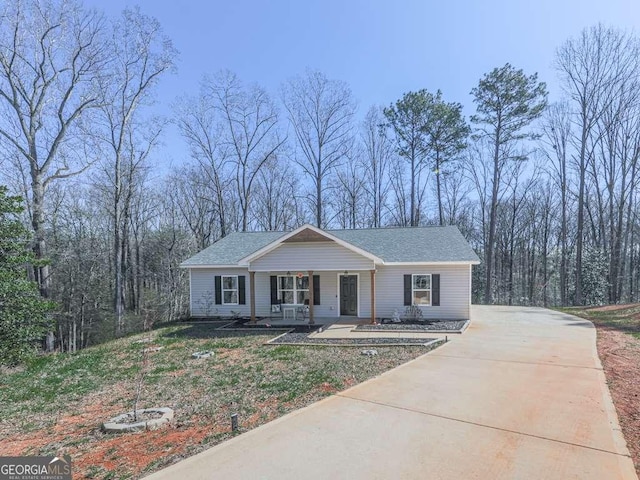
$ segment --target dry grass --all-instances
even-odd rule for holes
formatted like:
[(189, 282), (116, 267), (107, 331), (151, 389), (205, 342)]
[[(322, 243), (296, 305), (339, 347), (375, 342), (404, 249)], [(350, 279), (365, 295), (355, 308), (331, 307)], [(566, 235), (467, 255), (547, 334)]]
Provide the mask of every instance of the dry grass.
[[(238, 412), (242, 432), (384, 372), (424, 353), (424, 347), (378, 347), (377, 357), (362, 356), (358, 348), (263, 346), (264, 342), (273, 336), (260, 332), (220, 332), (207, 325), (182, 325), (160, 329), (146, 335), (152, 337), (151, 343), (134, 343), (145, 335), (121, 339), (71, 355), (54, 355), (42, 357), (20, 370), (5, 372), (0, 378), (0, 455), (70, 454), (74, 462), (74, 478), (136, 478), (232, 437), (229, 415)], [(100, 431), (101, 423), (132, 408), (136, 381), (140, 373), (142, 349), (152, 345), (163, 346), (161, 350), (151, 353), (140, 408), (167, 406), (175, 410), (175, 423), (167, 429), (135, 434), (106, 435)], [(190, 358), (192, 352), (212, 349), (216, 355), (211, 359), (194, 360)]]

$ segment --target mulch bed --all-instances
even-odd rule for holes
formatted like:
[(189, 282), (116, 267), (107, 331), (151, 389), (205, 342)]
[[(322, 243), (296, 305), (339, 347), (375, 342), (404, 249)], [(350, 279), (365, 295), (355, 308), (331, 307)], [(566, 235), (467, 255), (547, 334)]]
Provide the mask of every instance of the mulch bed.
[(426, 331), (451, 332), (457, 332), (463, 329), (467, 321), (463, 320), (457, 321), (441, 321), (427, 322), (429, 321), (417, 322), (383, 323), (376, 325), (358, 325), (355, 330), (368, 331), (413, 331), (417, 332)]

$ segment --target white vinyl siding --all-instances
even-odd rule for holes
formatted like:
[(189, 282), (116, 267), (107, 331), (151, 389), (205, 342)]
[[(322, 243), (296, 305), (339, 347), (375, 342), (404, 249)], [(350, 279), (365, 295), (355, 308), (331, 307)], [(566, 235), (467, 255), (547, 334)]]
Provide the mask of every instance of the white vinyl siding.
[[(191, 283), (190, 289), (191, 293), (190, 305), (191, 315), (195, 317), (222, 316), (230, 316), (232, 312), (240, 312), (241, 316), (250, 316), (250, 306), (249, 301), (250, 297), (249, 274), (247, 269), (240, 268), (226, 269), (191, 269), (190, 279)], [(235, 277), (245, 275), (245, 284), (246, 288), (245, 305), (233, 304), (226, 305), (222, 304), (215, 304), (215, 276), (228, 277)], [(259, 287), (256, 285), (256, 292), (260, 291)], [(256, 284), (258, 283), (258, 275), (256, 275)], [(267, 296), (268, 294), (268, 278), (267, 280)], [(220, 301), (225, 301), (222, 297)]]
[[(249, 272), (242, 268), (210, 269), (191, 269), (190, 280), (190, 289), (191, 295), (190, 306), (191, 316), (196, 317), (221, 316), (230, 316), (232, 312), (240, 312), (240, 316), (246, 317), (250, 316), (250, 289)], [(217, 275), (223, 276), (232, 275), (245, 275), (246, 295), (246, 305), (215, 305), (215, 279)], [(314, 305), (314, 315), (324, 317), (337, 317), (337, 277), (336, 272), (318, 272), (313, 274), (320, 276), (320, 305)], [(286, 272), (278, 271), (276, 272), (259, 272), (255, 273), (256, 295), (256, 315), (263, 317), (273, 316), (280, 317), (280, 313), (271, 313), (270, 275), (286, 275)]]
[(324, 271), (344, 271), (369, 270), (374, 268), (373, 261), (331, 241), (329, 242), (289, 243), (283, 243), (274, 250), (251, 262), (250, 269), (254, 271), (306, 271), (311, 270), (315, 272)]
[[(470, 314), (471, 286), (471, 269), (468, 264), (446, 265), (433, 265), (401, 266), (378, 266), (376, 274), (376, 316), (382, 318), (390, 318), (396, 308), (400, 313), (404, 313), (404, 274), (440, 274), (440, 306), (429, 306), (422, 309), (424, 318), (447, 319), (468, 319)], [(223, 269), (191, 269), (191, 315), (195, 317), (214, 316), (230, 316), (232, 310), (247, 318), (250, 314), (250, 288), (249, 273), (246, 268), (225, 268)], [(335, 317), (339, 316), (338, 294), (338, 274), (343, 273), (346, 268), (342, 267), (329, 271), (314, 271), (320, 278), (320, 305), (314, 305), (314, 314), (318, 317)], [(215, 275), (245, 275), (246, 295), (246, 305), (215, 305)], [(255, 273), (256, 293), (256, 316), (271, 316), (270, 275), (286, 275), (288, 270), (294, 273), (307, 271), (300, 268), (305, 262), (284, 270), (277, 269), (271, 272), (259, 272)], [(357, 269), (347, 268), (350, 274), (359, 273), (358, 286), (359, 317), (366, 318), (370, 316), (371, 297), (370, 292), (370, 269)], [(273, 314), (276, 318), (282, 314)]]
[[(471, 296), (470, 281), (470, 269), (468, 264), (434, 265), (425, 264), (413, 266), (400, 265), (396, 266), (380, 266), (376, 274), (376, 317), (390, 318), (396, 308), (402, 315), (405, 311), (404, 300), (404, 285), (403, 276), (409, 274), (440, 274), (440, 306), (422, 307), (423, 318), (440, 319), (468, 319), (470, 315), (470, 300)], [(364, 292), (361, 301), (361, 306), (365, 306), (366, 302), (370, 302), (369, 292)], [(365, 316), (361, 311), (361, 316)]]

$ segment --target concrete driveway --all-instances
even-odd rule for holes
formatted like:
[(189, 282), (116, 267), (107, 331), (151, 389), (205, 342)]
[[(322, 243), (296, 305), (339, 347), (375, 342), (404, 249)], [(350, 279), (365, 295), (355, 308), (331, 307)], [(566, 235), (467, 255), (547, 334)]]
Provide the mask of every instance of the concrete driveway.
[(149, 477), (155, 479), (439, 479), (595, 479), (637, 479), (615, 412), (596, 351), (594, 326), (584, 320), (538, 308), (475, 306), (470, 328), (445, 346), (367, 382), (281, 418), (174, 465)]

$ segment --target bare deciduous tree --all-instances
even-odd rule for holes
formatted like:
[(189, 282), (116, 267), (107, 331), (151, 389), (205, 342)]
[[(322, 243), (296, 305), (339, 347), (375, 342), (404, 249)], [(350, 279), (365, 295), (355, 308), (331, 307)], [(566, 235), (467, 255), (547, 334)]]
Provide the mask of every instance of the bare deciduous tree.
[(176, 52), (168, 38), (163, 35), (160, 25), (155, 19), (142, 14), (139, 9), (123, 11), (121, 20), (113, 25), (111, 44), (113, 56), (109, 75), (101, 86), (104, 93), (101, 110), (105, 119), (103, 141), (106, 147), (104, 162), (111, 189), (113, 223), (114, 299), (115, 328), (116, 336), (123, 333), (123, 323), (125, 295), (124, 281), (132, 199), (136, 186), (138, 173), (156, 145), (162, 129), (162, 122), (153, 122), (141, 117), (140, 108), (150, 101), (152, 92), (161, 76), (173, 67)]
[(393, 155), (393, 148), (384, 126), (385, 118), (381, 109), (377, 107), (371, 107), (367, 113), (361, 127), (361, 138), (364, 149), (362, 164), (365, 174), (364, 188), (366, 192), (371, 212), (369, 226), (374, 227), (382, 227), (384, 218), (384, 212), (387, 207), (387, 198), (390, 186), (389, 171)]
[(227, 235), (231, 223), (230, 214), (231, 204), (228, 199), (233, 183), (233, 177), (230, 172), (231, 167), (227, 152), (221, 139), (224, 134), (220, 125), (215, 111), (205, 95), (204, 85), (198, 97), (185, 96), (180, 98), (173, 107), (176, 113), (176, 122), (182, 135), (190, 149), (190, 155), (196, 162), (198, 166), (198, 176), (203, 179), (201, 194), (210, 200), (217, 220), (219, 237), (223, 237)]
[(302, 206), (298, 174), (288, 161), (273, 157), (267, 161), (259, 173), (257, 180), (254, 207), (254, 213), (258, 227), (263, 230), (270, 231), (285, 231), (297, 227), (304, 223), (304, 217)]
[[(45, 232), (46, 192), (52, 182), (75, 175), (86, 169), (88, 162), (80, 142), (90, 123), (88, 116), (101, 102), (96, 84), (103, 74), (108, 60), (106, 44), (103, 37), (104, 19), (99, 13), (85, 10), (76, 2), (47, 2), (39, 0), (18, 0), (5, 3), (0, 14), (0, 107), (4, 121), (0, 123), (0, 138), (6, 149), (19, 155), (15, 157), (29, 174), (29, 195), (31, 222), (34, 232), (34, 248), (37, 259), (44, 259), (47, 255)], [(34, 270), (43, 297), (49, 297), (50, 281), (49, 265), (41, 262)]]
[(365, 180), (361, 174), (363, 153), (359, 149), (355, 149), (347, 155), (347, 160), (337, 171), (335, 181), (335, 192), (332, 196), (338, 222), (341, 228), (351, 228), (349, 229), (361, 228), (365, 226), (364, 215)]
[(543, 142), (543, 152), (547, 157), (551, 166), (549, 173), (560, 193), (560, 232), (559, 236), (560, 250), (559, 285), (561, 304), (564, 306), (568, 304), (568, 258), (569, 248), (568, 235), (570, 182), (569, 159), (569, 153), (571, 133), (571, 123), (569, 105), (563, 102), (551, 105), (546, 111), (544, 121), (542, 122)]
[(294, 78), (287, 82), (283, 89), (283, 100), (302, 155), (296, 162), (310, 179), (314, 186), (313, 200), (315, 222), (318, 227), (324, 227), (327, 221), (326, 214), (323, 210), (323, 194), (328, 185), (327, 179), (344, 159), (353, 142), (352, 121), (355, 111), (355, 104), (350, 90), (346, 84), (340, 81), (327, 79), (321, 72), (308, 70), (305, 75)]
[(634, 48), (627, 49), (632, 38), (613, 29), (600, 25), (583, 30), (579, 37), (567, 41), (558, 50), (556, 56), (556, 68), (560, 75), (563, 88), (568, 97), (573, 114), (572, 118), (575, 128), (573, 135), (573, 142), (576, 149), (576, 167), (578, 172), (577, 225), (575, 279), (575, 304), (582, 304), (582, 263), (584, 239), (586, 178), (589, 159), (592, 155), (594, 130), (606, 107), (618, 91), (614, 86), (627, 74), (626, 67)]
[(206, 79), (204, 83), (205, 98), (211, 98), (212, 106), (219, 112), (223, 136), (223, 147), (226, 151), (224, 157), (230, 158), (235, 167), (235, 181), (241, 213), (241, 231), (247, 231), (252, 200), (253, 187), (260, 170), (269, 159), (275, 159), (285, 140), (278, 134), (278, 116), (276, 108), (266, 91), (257, 85), (244, 87), (236, 75), (228, 71), (222, 71), (213, 79)]

